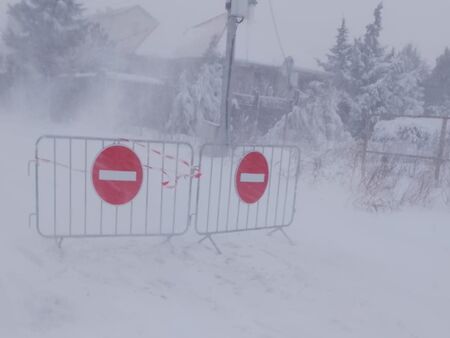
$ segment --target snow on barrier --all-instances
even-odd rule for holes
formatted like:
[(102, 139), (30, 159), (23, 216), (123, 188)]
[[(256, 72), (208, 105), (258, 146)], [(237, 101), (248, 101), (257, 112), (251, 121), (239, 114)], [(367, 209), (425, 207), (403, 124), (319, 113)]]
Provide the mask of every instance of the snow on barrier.
[(279, 230), (285, 235), (284, 228), (290, 226), (294, 220), (297, 188), (299, 172), (300, 152), (298, 148), (293, 146), (284, 146), (242, 145), (230, 147), (219, 145), (208, 144), (203, 146), (200, 153), (200, 160), (199, 169), (202, 173), (202, 177), (197, 186), (196, 225), (197, 233), (204, 236), (202, 241), (206, 239), (210, 240), (218, 252), (221, 252), (210, 236), (220, 234), (257, 230)]
[(193, 150), (191, 145), (185, 143), (103, 138), (52, 136), (42, 136), (36, 143), (35, 157), (36, 211), (35, 217), (39, 234), (48, 238), (54, 238), (60, 241), (65, 238), (138, 236), (163, 236), (170, 237), (184, 234), (188, 229), (190, 217), (192, 179), (200, 177), (200, 173), (193, 165)]

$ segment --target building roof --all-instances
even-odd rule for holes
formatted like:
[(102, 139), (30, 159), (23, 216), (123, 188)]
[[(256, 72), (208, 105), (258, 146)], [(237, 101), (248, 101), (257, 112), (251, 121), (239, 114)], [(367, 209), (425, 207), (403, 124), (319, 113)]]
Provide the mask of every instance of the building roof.
[(226, 28), (227, 14), (223, 13), (199, 24), (189, 28), (185, 31), (177, 30), (168, 25), (161, 25), (155, 31), (142, 45), (137, 51), (138, 54), (162, 57), (175, 59), (176, 58), (196, 58), (204, 56), (208, 49), (213, 45), (217, 45), (223, 36)]
[(102, 27), (116, 47), (120, 52), (128, 54), (134, 53), (139, 47), (152, 33), (159, 25), (158, 21), (140, 6), (136, 5), (133, 6), (100, 12), (91, 17), (92, 21), (97, 23)]
[(184, 34), (175, 52), (177, 57), (203, 57), (209, 48), (215, 48), (223, 37), (226, 30), (227, 18), (227, 14), (224, 13), (188, 29)]

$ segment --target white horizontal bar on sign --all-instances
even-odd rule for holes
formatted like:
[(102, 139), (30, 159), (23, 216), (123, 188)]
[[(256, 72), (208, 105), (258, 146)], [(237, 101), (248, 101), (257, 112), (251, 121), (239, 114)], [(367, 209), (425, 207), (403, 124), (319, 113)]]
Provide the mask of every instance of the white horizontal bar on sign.
[(124, 171), (104, 170), (100, 170), (99, 173), (99, 179), (102, 181), (112, 181), (131, 182), (135, 182), (137, 179), (137, 173), (134, 171)]
[(246, 173), (241, 173), (240, 177), (240, 181), (243, 183), (264, 183), (265, 181), (265, 174)]

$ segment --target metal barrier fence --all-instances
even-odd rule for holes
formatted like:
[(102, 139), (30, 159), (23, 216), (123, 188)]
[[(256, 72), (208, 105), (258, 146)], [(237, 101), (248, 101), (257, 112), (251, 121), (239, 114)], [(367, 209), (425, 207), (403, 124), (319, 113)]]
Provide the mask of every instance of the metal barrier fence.
[[(297, 186), (299, 173), (300, 153), (299, 148), (292, 146), (285, 146), (255, 145), (249, 146), (241, 145), (229, 147), (222, 145), (207, 144), (203, 146), (200, 153), (200, 160), (199, 169), (202, 173), (202, 179), (198, 182), (197, 193), (196, 228), (197, 233), (211, 239), (211, 235), (255, 230), (282, 229), (292, 224), (295, 213)], [(246, 157), (256, 153), (255, 159), (262, 156), (266, 160), (267, 168), (248, 167), (247, 173), (242, 169)], [(254, 184), (257, 196), (249, 201), (244, 189), (252, 189)]]
[[(187, 231), (190, 220), (192, 177), (199, 175), (193, 164), (193, 150), (191, 145), (185, 143), (103, 138), (53, 136), (43, 136), (36, 142), (35, 159), (36, 211), (36, 221), (39, 234), (45, 237), (58, 239), (69, 238), (137, 236), (165, 236), (170, 237), (183, 234)], [(140, 176), (141, 184), (134, 198), (130, 202), (119, 205), (110, 204), (100, 197), (93, 178), (94, 163), (103, 150), (120, 145), (136, 154), (142, 167), (136, 170)], [(125, 172), (117, 173), (103, 169), (101, 179), (114, 179), (125, 181), (137, 180), (136, 173)]]

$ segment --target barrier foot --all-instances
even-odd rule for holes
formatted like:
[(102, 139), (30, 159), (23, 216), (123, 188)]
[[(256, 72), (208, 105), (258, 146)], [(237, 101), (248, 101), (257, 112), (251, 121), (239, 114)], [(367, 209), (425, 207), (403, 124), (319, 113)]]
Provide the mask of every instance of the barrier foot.
[(222, 253), (218, 246), (215, 242), (210, 235), (207, 235), (198, 242), (199, 244), (205, 241), (205, 240), (209, 240), (214, 247), (217, 253), (217, 254), (221, 255)]
[(283, 228), (277, 228), (268, 233), (268, 236), (272, 236), (273, 234), (277, 232), (281, 232), (284, 237), (286, 238), (290, 245), (294, 246), (295, 244), (294, 242), (288, 235), (284, 230)]
[(58, 249), (61, 249), (62, 247), (62, 245), (64, 238), (62, 237), (58, 238), (56, 238), (56, 242)]

